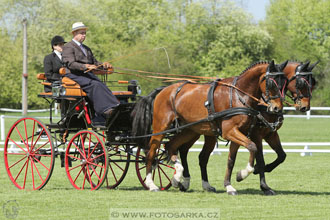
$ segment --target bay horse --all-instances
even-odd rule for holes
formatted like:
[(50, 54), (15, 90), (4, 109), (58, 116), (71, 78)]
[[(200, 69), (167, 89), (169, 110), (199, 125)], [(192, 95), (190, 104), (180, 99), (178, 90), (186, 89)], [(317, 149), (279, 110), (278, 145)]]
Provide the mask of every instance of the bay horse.
[[(281, 163), (285, 160), (286, 155), (282, 147), (277, 131), (282, 126), (283, 117), (283, 113), (271, 114), (261, 110), (265, 119), (271, 124), (272, 128), (264, 126), (266, 125), (259, 122), (252, 129), (250, 137), (253, 142), (256, 143), (258, 149), (257, 154), (257, 163), (255, 167), (254, 174), (260, 173), (260, 186), (266, 195), (272, 195), (276, 193), (271, 188), (267, 186), (265, 179), (264, 172), (270, 172)], [(290, 61), (284, 69), (284, 73), (289, 80), (288, 91), (292, 94), (288, 96), (295, 102), (296, 110), (304, 112), (310, 110), (310, 99), (312, 95), (312, 91), (315, 84), (315, 80), (312, 76), (312, 69), (316, 66), (317, 62), (309, 67), (309, 61), (305, 64), (295, 61)], [(215, 144), (217, 140), (216, 136), (205, 136), (205, 142), (202, 150), (199, 156), (200, 165), (202, 177), (202, 186), (204, 190), (215, 192), (215, 188), (211, 186), (208, 182), (207, 172), (206, 168), (209, 157), (214, 148)], [(231, 195), (236, 195), (237, 191), (231, 186), (230, 179), (236, 156), (239, 146), (232, 142), (230, 146), (230, 149), (228, 157), (227, 169), (224, 184), (227, 190), (227, 193)], [(189, 188), (190, 180), (190, 176), (187, 161), (187, 154), (190, 147), (194, 144), (195, 140), (190, 141), (179, 148), (181, 158), (184, 169), (180, 190), (185, 191)], [(262, 147), (262, 139), (265, 139), (272, 148), (277, 154), (277, 159), (273, 162), (265, 167), (263, 158)], [(239, 171), (237, 176), (237, 180), (240, 181), (247, 177), (249, 173), (243, 171)]]
[[(150, 94), (139, 101), (136, 105), (133, 111), (134, 117), (132, 129), (133, 135), (138, 136), (149, 134), (152, 125), (154, 136), (151, 136), (147, 147), (142, 139), (140, 146), (147, 149), (146, 164), (146, 170), (147, 174), (145, 182), (150, 191), (158, 191), (159, 189), (153, 182), (151, 174), (153, 164), (156, 151), (160, 146), (161, 142), (165, 135), (163, 132), (170, 128), (173, 123), (177, 120), (180, 124), (187, 124), (199, 121), (208, 117), (208, 111), (205, 105), (210, 87), (209, 84), (186, 83), (180, 82), (154, 91)], [(284, 95), (286, 87), (287, 79), (282, 72), (287, 63), (280, 65), (275, 65), (274, 61), (269, 62), (258, 62), (252, 65), (242, 72), (237, 78), (231, 77), (215, 83), (218, 85), (214, 90), (213, 98), (215, 112), (220, 112), (239, 107), (252, 111), (262, 102), (258, 101), (263, 95), (267, 98), (268, 110), (271, 112), (282, 112)], [(175, 173), (171, 181), (173, 186), (178, 186), (183, 170), (181, 163), (176, 154), (178, 147), (195, 139), (201, 135), (212, 136), (221, 129), (222, 137), (243, 146), (247, 148), (253, 156), (257, 150), (256, 145), (246, 136), (255, 120), (255, 115), (245, 112), (240, 114), (232, 115), (230, 117), (218, 118), (205, 122), (195, 124), (183, 130), (173, 137), (166, 145), (170, 161), (174, 163)], [(247, 168), (248, 172), (253, 172), (254, 158), (249, 161)], [(233, 91), (238, 91), (233, 95)]]

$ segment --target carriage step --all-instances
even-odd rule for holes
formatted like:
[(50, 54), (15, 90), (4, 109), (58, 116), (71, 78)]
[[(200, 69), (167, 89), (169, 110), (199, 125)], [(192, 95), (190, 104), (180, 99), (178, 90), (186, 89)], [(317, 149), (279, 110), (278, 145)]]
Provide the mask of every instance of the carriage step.
[(46, 124), (47, 128), (60, 128), (60, 125), (56, 124), (58, 123), (53, 123), (51, 124)]

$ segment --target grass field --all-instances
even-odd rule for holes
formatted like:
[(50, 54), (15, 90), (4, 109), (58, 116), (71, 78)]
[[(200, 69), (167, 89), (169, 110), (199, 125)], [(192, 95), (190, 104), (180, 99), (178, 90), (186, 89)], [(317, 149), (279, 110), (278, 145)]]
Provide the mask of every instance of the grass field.
[[(172, 188), (167, 191), (152, 193), (143, 189), (136, 175), (134, 164), (131, 164), (128, 174), (118, 189), (110, 190), (103, 188), (97, 191), (78, 191), (71, 186), (66, 176), (64, 168), (60, 168), (60, 160), (57, 159), (52, 177), (44, 189), (40, 191), (23, 191), (16, 189), (7, 176), (4, 166), (3, 155), (1, 151), (0, 162), (0, 203), (2, 207), (0, 214), (0, 219), (11, 217), (19, 219), (114, 219), (110, 211), (117, 208), (126, 211), (141, 209), (145, 212), (151, 211), (176, 210), (180, 208), (185, 212), (208, 210), (219, 211), (219, 218), (198, 218), (202, 219), (316, 219), (330, 219), (330, 211), (329, 207), (330, 201), (330, 154), (315, 154), (309, 157), (302, 157), (296, 153), (288, 154), (286, 161), (271, 173), (266, 174), (267, 182), (275, 191), (278, 195), (268, 197), (263, 195), (259, 187), (259, 176), (252, 175), (242, 182), (237, 183), (233, 175), (232, 184), (238, 190), (239, 196), (228, 196), (223, 186), (223, 181), (227, 159), (227, 153), (211, 156), (208, 169), (210, 183), (217, 189), (217, 193), (208, 193), (202, 191), (198, 161), (198, 153), (189, 153), (189, 159), (190, 171), (192, 179), (190, 189), (184, 193)], [(330, 142), (330, 119), (285, 119), (284, 127), (279, 131), (282, 142), (301, 142), (305, 141), (318, 142)], [(235, 164), (234, 173), (247, 165), (248, 153), (239, 153)], [(6, 216), (4, 211), (14, 199), (18, 207), (17, 216)], [(275, 159), (276, 154), (265, 154), (265, 161), (270, 162)], [(12, 124), (6, 120), (6, 130)], [(143, 219), (164, 219), (159, 217)]]

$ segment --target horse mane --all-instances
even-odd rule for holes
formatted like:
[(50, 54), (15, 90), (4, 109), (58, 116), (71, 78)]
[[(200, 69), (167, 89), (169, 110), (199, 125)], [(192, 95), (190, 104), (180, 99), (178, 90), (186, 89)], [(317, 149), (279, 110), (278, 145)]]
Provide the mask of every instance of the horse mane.
[(240, 76), (250, 69), (257, 65), (262, 64), (268, 64), (271, 62), (269, 61), (258, 61), (252, 64), (243, 71), (240, 73)]
[(292, 63), (296, 63), (300, 64), (300, 65), (304, 63), (304, 62), (296, 60), (290, 60), (287, 62)]
[[(240, 73), (240, 76), (244, 74), (245, 72), (254, 67), (257, 65), (262, 64), (268, 64), (271, 62), (269, 61), (258, 61), (252, 64), (243, 71)], [(295, 60), (290, 60), (287, 62), (292, 63), (297, 63), (301, 65), (302, 63), (303, 65), (303, 62)]]

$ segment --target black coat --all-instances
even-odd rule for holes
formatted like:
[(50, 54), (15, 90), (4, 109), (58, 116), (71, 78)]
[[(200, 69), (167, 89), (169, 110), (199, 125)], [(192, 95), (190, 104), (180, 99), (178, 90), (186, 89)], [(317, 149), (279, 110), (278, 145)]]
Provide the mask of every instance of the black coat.
[[(44, 70), (47, 80), (45, 81), (53, 83), (52, 82), (61, 80), (61, 75), (59, 74), (59, 70), (62, 66), (63, 68), (63, 63), (55, 53), (56, 52), (52, 52), (52, 53), (44, 57)], [(45, 86), (45, 91), (48, 92), (52, 89), (51, 88), (50, 86)]]

